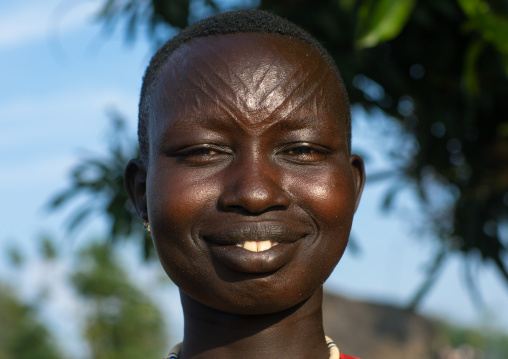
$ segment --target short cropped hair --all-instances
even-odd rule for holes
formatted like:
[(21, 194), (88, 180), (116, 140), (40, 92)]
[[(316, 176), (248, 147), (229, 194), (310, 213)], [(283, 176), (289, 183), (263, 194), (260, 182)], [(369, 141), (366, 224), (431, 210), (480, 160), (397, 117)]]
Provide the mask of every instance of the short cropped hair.
[(149, 143), (150, 109), (150, 97), (160, 75), (160, 70), (175, 50), (194, 39), (210, 36), (244, 33), (254, 33), (277, 34), (302, 40), (317, 49), (334, 71), (340, 84), (346, 105), (346, 117), (347, 145), (350, 152), (351, 148), (351, 130), (350, 107), (349, 101), (342, 77), (333, 59), (326, 49), (310, 34), (298, 26), (280, 17), (261, 10), (239, 10), (215, 15), (192, 24), (164, 44), (155, 54), (152, 58), (143, 78), (139, 107), (138, 138), (141, 158), (145, 166), (149, 166)]

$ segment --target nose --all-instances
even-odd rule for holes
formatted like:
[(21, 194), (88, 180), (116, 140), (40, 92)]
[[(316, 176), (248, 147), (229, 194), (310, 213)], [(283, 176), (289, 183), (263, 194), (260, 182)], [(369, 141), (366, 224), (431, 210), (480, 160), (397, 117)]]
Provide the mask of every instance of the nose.
[(254, 215), (263, 213), (272, 210), (283, 210), (288, 208), (291, 202), (291, 198), (288, 192), (283, 188), (280, 170), (277, 169), (275, 165), (271, 165), (265, 161), (243, 161), (232, 165), (225, 174), (225, 182), (227, 183), (219, 199), (219, 208), (224, 211), (229, 212), (236, 212), (248, 215)]

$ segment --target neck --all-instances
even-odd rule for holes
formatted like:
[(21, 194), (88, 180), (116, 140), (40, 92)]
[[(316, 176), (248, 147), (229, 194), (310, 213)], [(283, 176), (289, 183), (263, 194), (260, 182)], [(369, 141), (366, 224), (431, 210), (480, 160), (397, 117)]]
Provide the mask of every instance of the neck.
[(242, 315), (223, 312), (205, 306), (181, 292), (181, 298), (185, 321), (184, 336), (180, 359), (234, 359), (241, 358), (245, 359), (258, 358), (274, 359), (287, 358), (304, 358), (329, 359), (329, 351), (325, 342), (322, 321), (322, 287), (309, 298), (296, 306), (277, 313), (258, 315)]

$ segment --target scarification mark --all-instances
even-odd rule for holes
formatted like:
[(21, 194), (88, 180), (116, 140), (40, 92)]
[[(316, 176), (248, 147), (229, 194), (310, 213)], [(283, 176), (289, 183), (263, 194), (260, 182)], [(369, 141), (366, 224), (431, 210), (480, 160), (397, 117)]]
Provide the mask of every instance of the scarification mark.
[[(319, 70), (319, 67), (316, 66), (312, 72), (308, 72), (306, 77), (301, 81), (299, 85), (292, 89), (290, 93), (286, 96), (283, 102), (278, 106), (272, 112), (266, 119), (268, 121), (272, 119), (285, 109), (285, 107), (290, 100), (295, 106), (283, 117), (285, 118), (289, 117), (293, 113), (301, 107), (310, 97), (314, 95), (316, 91), (320, 89), (322, 84), (324, 83), (330, 70), (327, 67), (321, 76), (318, 81), (312, 81), (313, 83), (310, 91), (307, 91), (304, 96), (292, 96), (295, 92), (301, 89), (302, 85), (308, 78)], [(293, 97), (299, 100), (297, 101), (293, 101)], [(272, 123), (272, 125), (276, 123)]]
[[(268, 90), (257, 101), (257, 105), (261, 105), (274, 93), (279, 90), (283, 94), (282, 102), (260, 119), (254, 122), (245, 123), (244, 114), (236, 116), (235, 113), (243, 112), (240, 106), (240, 101), (246, 102), (251, 96), (238, 96), (238, 92), (233, 86), (240, 83), (249, 95), (249, 87), (216, 50), (205, 44), (206, 48), (212, 56), (208, 57), (198, 53), (193, 56), (194, 61), (190, 61), (180, 58), (176, 60), (171, 57), (167, 60), (171, 69), (173, 78), (185, 79), (195, 86), (206, 97), (215, 105), (227, 114), (231, 120), (247, 131), (254, 130), (260, 126), (270, 128), (278, 123), (280, 119), (287, 119), (314, 95), (314, 107), (319, 109), (317, 94), (324, 91), (323, 85), (331, 70), (331, 68), (319, 66), (319, 62), (309, 69), (302, 66), (292, 66), (290, 73), (284, 75), (284, 81), (277, 81), (277, 76), (274, 77), (276, 86)], [(283, 74), (282, 66), (278, 57), (273, 57), (260, 78), (251, 86), (255, 92), (259, 91), (270, 72), (277, 74)], [(228, 71), (224, 71), (227, 75), (217, 71), (217, 62), (224, 65)], [(168, 89), (164, 86), (164, 93), (167, 99), (171, 101)], [(194, 73), (200, 76), (193, 76), (186, 71), (192, 69)], [(228, 90), (232, 95), (230, 99), (227, 95)], [(320, 70), (322, 74), (316, 75)], [(287, 64), (283, 70), (287, 70)]]
[[(237, 99), (237, 90), (233, 86), (231, 78), (227, 80), (217, 74), (213, 67), (204, 60), (203, 63), (196, 66), (191, 65), (194, 69), (201, 77), (208, 87), (213, 87), (213, 83), (210, 80), (220, 81), (224, 87), (227, 87), (234, 96), (235, 94), (234, 99), (223, 98), (225, 97), (221, 95), (221, 100), (225, 102), (229, 103), (229, 105), (233, 107), (237, 107), (235, 103), (231, 100)], [(206, 64), (206, 69), (202, 69), (201, 66), (205, 66)], [(212, 90), (212, 92), (217, 93), (217, 91)]]
[[(288, 83), (288, 81), (287, 81), (283, 83), (278, 81), (277, 85), (264, 95), (261, 98), (259, 102), (260, 104), (265, 102), (269, 96), (271, 96), (276, 90), (280, 88), (284, 85)], [(286, 76), (286, 80), (292, 78), (294, 74), (301, 70), (299, 68), (295, 68)], [(264, 78), (270, 69), (268, 69), (264, 75), (263, 80)], [(272, 65), (275, 61), (274, 59), (270, 65)], [(259, 83), (258, 86), (260, 85)]]
[[(243, 85), (245, 91), (249, 91), (249, 87), (235, 71), (231, 68), (229, 64), (215, 49), (205, 42), (202, 45), (215, 55), (215, 57), (221, 61), (229, 71), (229, 73), (234, 75), (239, 82)], [(202, 56), (198, 54), (199, 57), (202, 58), (205, 63), (211, 68), (212, 68), (206, 61), (206, 59)]]
[[(271, 70), (276, 59), (275, 57), (272, 57), (272, 60), (268, 65), (266, 70), (258, 81), (255, 87), (254, 92), (258, 92), (260, 87), (267, 75)], [(262, 100), (263, 102), (266, 98), (266, 96), (262, 98)], [(275, 89), (281, 85), (279, 84), (273, 89)]]
[[(204, 95), (211, 99), (213, 103), (214, 103), (228, 114), (232, 118), (236, 120), (236, 116), (233, 114), (233, 110), (227, 106), (228, 104), (223, 101), (216, 101), (216, 96), (215, 98), (209, 89), (211, 85), (209, 81), (208, 81), (201, 75), (202, 80), (209, 86), (203, 86), (195, 80), (190, 77), (184, 70), (182, 67), (177, 64), (174, 60), (170, 58), (169, 60), (170, 64), (176, 67), (179, 71), (183, 78), (185, 78), (191, 83), (201, 90)], [(169, 96), (165, 87), (164, 90), (167, 96)], [(199, 70), (194, 66), (192, 67), (197, 70)], [(201, 74), (201, 72), (197, 71)]]

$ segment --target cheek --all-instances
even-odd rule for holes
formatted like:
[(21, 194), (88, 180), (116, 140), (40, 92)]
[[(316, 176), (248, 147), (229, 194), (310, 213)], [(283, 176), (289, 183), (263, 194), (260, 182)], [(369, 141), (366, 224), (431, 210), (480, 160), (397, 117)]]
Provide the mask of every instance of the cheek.
[(213, 199), (214, 195), (214, 186), (198, 181), (192, 181), (182, 173), (175, 171), (166, 171), (155, 168), (148, 176), (147, 183), (147, 195), (148, 213), (151, 229), (151, 236), (161, 263), (172, 280), (178, 283), (181, 273), (190, 273), (195, 271), (207, 261), (207, 253), (199, 244), (195, 236), (201, 218), (209, 211), (215, 207)]
[(164, 170), (158, 171), (154, 169), (153, 176), (149, 175), (147, 183), (147, 201), (149, 213), (149, 217), (152, 227), (161, 225), (165, 227), (171, 227), (172, 230), (179, 232), (179, 228), (192, 223), (195, 218), (210, 207), (213, 207), (213, 199), (216, 195), (214, 186), (202, 180), (193, 181), (183, 174), (173, 173), (164, 173)]
[(310, 212), (315, 219), (321, 230), (338, 229), (351, 221), (354, 213), (355, 201), (355, 188), (352, 174), (346, 171), (332, 171), (324, 173), (316, 173), (307, 177), (308, 179), (297, 184), (297, 191), (301, 194), (296, 196), (301, 198), (303, 208)]
[(306, 276), (312, 281), (323, 283), (333, 270), (340, 259), (347, 245), (354, 213), (355, 203), (354, 180), (352, 174), (346, 170), (338, 168), (330, 171), (323, 171), (302, 177), (300, 183), (295, 189), (299, 193), (294, 196), (300, 199), (302, 208), (313, 219), (318, 235), (317, 240), (309, 244), (310, 248), (301, 260), (306, 263), (307, 272)]
[(197, 244), (193, 235), (196, 227), (204, 213), (214, 207), (213, 203), (214, 187), (200, 181), (192, 181), (182, 173), (165, 171), (155, 168), (148, 176), (147, 183), (147, 196), (148, 212), (153, 241), (160, 261), (167, 274), (178, 286), (190, 291), (194, 287), (204, 287), (204, 283), (198, 283), (203, 277), (200, 273), (211, 266), (207, 252)]

